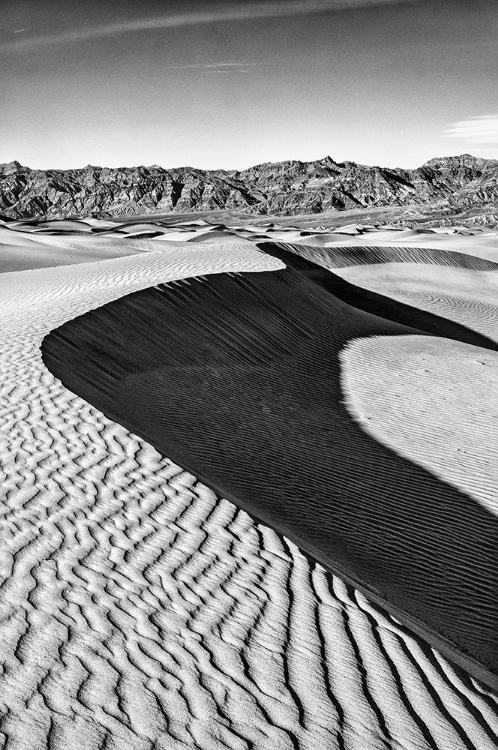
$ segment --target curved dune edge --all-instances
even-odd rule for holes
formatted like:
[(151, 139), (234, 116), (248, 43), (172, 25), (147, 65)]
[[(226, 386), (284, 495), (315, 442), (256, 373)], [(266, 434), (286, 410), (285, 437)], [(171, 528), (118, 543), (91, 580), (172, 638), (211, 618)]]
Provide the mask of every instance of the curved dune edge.
[(261, 750), (336, 748), (360, 750), (393, 747), (406, 749), (439, 748), (493, 750), (497, 731), (497, 699), (336, 577), (328, 580), (320, 566), (312, 566), (296, 548), (210, 492), (192, 477), (61, 386), (42, 365), (39, 346), (44, 335), (65, 321), (134, 290), (193, 273), (227, 270), (245, 266), (232, 249), (221, 265), (214, 262), (211, 250), (168, 253), (45, 271), (6, 275), (1, 280), (2, 456), (12, 455), (2, 466), (5, 492), (2, 496), (2, 625), (0, 646), (5, 666), (0, 682), (5, 709), (0, 731), (13, 747), (34, 749), (51, 747), (122, 750), (241, 747), (248, 743)]
[(375, 245), (318, 247), (306, 245), (304, 241), (299, 243), (265, 241), (257, 244), (265, 252), (278, 254), (279, 249), (296, 254), (318, 265), (330, 270), (359, 265), (373, 265), (387, 263), (401, 263), (426, 264), (438, 266), (444, 266), (479, 271), (498, 271), (498, 262), (468, 253), (462, 250), (404, 246), (379, 246)]
[[(491, 590), (498, 580), (492, 573), (498, 522), (455, 491), (412, 469), (367, 440), (347, 421), (336, 403), (340, 391), (333, 359), (336, 350), (360, 335), (377, 339), (379, 335), (409, 336), (417, 330), (384, 323), (345, 305), (292, 269), (235, 278), (213, 276), (200, 283), (144, 291), (70, 322), (45, 339), (43, 349), (44, 362), (63, 383), (195, 474), (217, 492), (270, 525), (386, 609), (447, 656), (491, 687), (498, 688), (494, 647), (498, 613)], [(443, 552), (440, 560), (434, 552), (434, 534), (420, 533), (417, 510), (426, 525), (435, 524)], [(457, 623), (466, 606), (473, 618), (461, 631)], [(468, 514), (467, 522), (453, 527), (452, 514)], [(395, 569), (406, 593), (388, 582)], [(233, 422), (224, 405), (237, 403), (237, 418)], [(364, 546), (371, 551), (363, 560), (360, 547)], [(438, 508), (438, 502), (454, 509), (446, 512)], [(258, 457), (257, 468), (245, 456)], [(369, 467), (372, 463), (383, 467), (381, 473)], [(363, 460), (360, 479), (354, 477)], [(279, 385), (275, 393), (270, 383), (275, 380)], [(443, 620), (437, 610), (446, 606)], [(230, 307), (237, 300), (237, 311)]]

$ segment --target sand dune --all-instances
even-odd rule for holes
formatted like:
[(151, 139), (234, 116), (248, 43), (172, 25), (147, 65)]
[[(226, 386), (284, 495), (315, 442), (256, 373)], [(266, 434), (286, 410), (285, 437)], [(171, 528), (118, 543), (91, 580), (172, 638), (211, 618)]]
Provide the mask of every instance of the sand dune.
[(97, 260), (103, 260), (143, 252), (142, 249), (131, 247), (129, 242), (126, 246), (122, 243), (109, 244), (103, 247), (85, 246), (72, 241), (58, 245), (47, 245), (43, 243), (28, 241), (13, 245), (5, 244), (0, 240), (0, 273), (69, 265), (74, 264), (88, 263)]
[[(495, 636), (498, 631), (498, 608), (496, 604), (495, 544), (498, 539), (498, 521), (459, 492), (381, 448), (378, 441), (370, 441), (342, 407), (339, 354), (357, 339), (384, 337), (416, 338), (418, 350), (425, 344), (421, 331), (352, 309), (310, 278), (291, 268), (272, 273), (211, 276), (202, 280), (144, 290), (70, 322), (46, 338), (42, 348), (45, 364), (68, 387), (207, 482), (212, 487), (298, 543), (303, 549), (362, 589), (414, 627), (430, 630), (435, 637), (431, 642), (482, 679), (498, 685), (498, 662), (495, 658)], [(453, 357), (465, 359), (468, 348), (465, 344)], [(444, 638), (455, 646), (446, 651)], [(490, 424), (498, 417), (492, 410)], [(364, 457), (358, 474), (359, 456)]]
[[(466, 234), (451, 235), (445, 232), (423, 232), (419, 230), (391, 230), (387, 231), (382, 227), (366, 234), (354, 233), (343, 234), (336, 230), (322, 232), (316, 235), (302, 236), (294, 239), (280, 240), (312, 247), (340, 248), (351, 247), (391, 247), (396, 246), (425, 248), (430, 250), (437, 249), (445, 249), (452, 252), (461, 252), (472, 255), (476, 255), (491, 260), (498, 260), (498, 249), (496, 233), (477, 231), (474, 235)], [(266, 241), (274, 238), (265, 237)]]
[[(374, 265), (386, 263), (414, 263), (424, 265), (449, 266), (470, 269), (478, 271), (498, 270), (498, 264), (481, 256), (479, 251), (469, 254), (454, 249), (448, 250), (444, 248), (404, 247), (391, 245), (386, 247), (369, 245), (338, 247), (312, 247), (304, 243), (276, 243), (276, 250), (280, 247), (312, 261), (318, 265), (332, 269), (362, 265)], [(260, 248), (270, 252), (274, 243), (259, 243)]]
[[(283, 265), (244, 242), (218, 245), (125, 239), (116, 256), (84, 263), (1, 274), (1, 472), (1, 653), (2, 739), (8, 748), (110, 748), (114, 750), (150, 748), (319, 748), (420, 750), (426, 748), (492, 750), (498, 733), (497, 694), (455, 666), (385, 611), (302, 555), (294, 544), (220, 497), (144, 442), (63, 387), (42, 364), (40, 347), (43, 337), (61, 324), (124, 295), (180, 278), (227, 272), (275, 271)], [(493, 454), (492, 365), (497, 360), (494, 351), (427, 336), (357, 337), (344, 351), (340, 369), (349, 413), (373, 439), (431, 471), (492, 512), (496, 486)], [(400, 273), (394, 296), (443, 316), (459, 306), (450, 278), (442, 296), (453, 303), (423, 301)], [(480, 282), (496, 272), (430, 266), (431, 273), (476, 275), (479, 304), (460, 313), (476, 331), (485, 295)], [(376, 272), (374, 287), (386, 295), (395, 275), (390, 264), (341, 268), (344, 278)], [(446, 458), (467, 451), (461, 473), (444, 476)], [(396, 263), (396, 271), (424, 273), (425, 265)], [(486, 314), (485, 334), (493, 337), (492, 312)], [(424, 409), (418, 414), (416, 392), (424, 395)]]

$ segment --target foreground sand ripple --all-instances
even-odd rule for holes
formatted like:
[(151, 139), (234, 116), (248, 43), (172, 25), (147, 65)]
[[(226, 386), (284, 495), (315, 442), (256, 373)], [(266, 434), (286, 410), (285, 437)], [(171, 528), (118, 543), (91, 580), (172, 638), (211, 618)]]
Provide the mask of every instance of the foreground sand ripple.
[[(498, 523), (494, 515), (462, 493), (365, 435), (344, 407), (339, 364), (342, 351), (357, 340), (387, 337), (415, 338), (423, 351), (425, 339), (418, 331), (351, 308), (301, 272), (288, 268), (262, 274), (212, 275), (204, 280), (143, 290), (67, 323), (45, 339), (42, 347), (45, 364), (68, 387), (206, 481), (211, 487), (291, 538), (314, 557), (385, 606), (411, 627), (421, 626), (429, 641), (478, 677), (498, 686), (498, 662), (494, 648), (498, 617), (495, 557)], [(465, 360), (468, 347), (453, 345), (454, 360)], [(370, 368), (370, 360), (355, 362), (360, 371)], [(317, 269), (320, 280), (333, 274)], [(374, 378), (374, 387), (389, 381)]]
[(494, 748), (497, 729), (495, 697), (350, 588), (310, 563), (290, 543), (223, 500), (151, 448), (62, 387), (42, 365), (39, 346), (45, 333), (71, 318), (126, 293), (170, 279), (216, 271), (279, 267), (252, 256), (245, 246), (243, 252), (184, 251), (107, 261), (94, 265), (4, 275), (1, 280), (1, 453), (2, 459), (0, 672), (1, 741), (8, 750), (59, 748), (134, 750), (153, 748), (369, 749)]

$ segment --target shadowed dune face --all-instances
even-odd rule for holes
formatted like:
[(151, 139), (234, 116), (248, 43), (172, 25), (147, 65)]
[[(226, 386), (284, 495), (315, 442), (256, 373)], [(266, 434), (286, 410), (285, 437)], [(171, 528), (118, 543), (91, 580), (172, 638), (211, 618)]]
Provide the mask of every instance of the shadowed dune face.
[(289, 253), (299, 256), (301, 260), (293, 260), (294, 267), (304, 270), (310, 269), (307, 261), (329, 269), (360, 265), (369, 265), (383, 263), (417, 263), (452, 267), (480, 271), (498, 271), (498, 263), (476, 256), (469, 255), (463, 252), (454, 252), (442, 249), (433, 249), (421, 247), (384, 247), (380, 246), (322, 247), (308, 246), (304, 243), (267, 242), (258, 243), (259, 248), (277, 257), (285, 253), (287, 258), (292, 257)]
[[(360, 310), (419, 330), (423, 332), (477, 346), (494, 351), (498, 351), (498, 344), (480, 333), (449, 319), (399, 301), (351, 283), (337, 274), (296, 253), (300, 248), (295, 246), (293, 251), (285, 248), (290, 246), (277, 243), (259, 243), (259, 248), (284, 262), (347, 304)], [(330, 250), (326, 253), (320, 253), (320, 259), (332, 267), (343, 268), (342, 261), (348, 266), (353, 265), (360, 255), (349, 250), (337, 254), (335, 250)], [(450, 257), (446, 265), (467, 268), (467, 262), (481, 259), (462, 257), (462, 254), (446, 253)], [(498, 271), (498, 264), (488, 261), (482, 261), (486, 270)], [(434, 266), (441, 251), (435, 251), (429, 256)], [(384, 257), (399, 258), (394, 247), (394, 253), (385, 253)], [(427, 257), (426, 250), (423, 257)], [(462, 265), (458, 265), (461, 258)]]
[[(98, 230), (88, 241), (99, 261), (109, 243), (136, 250), (132, 256), (28, 272), (0, 274), (0, 481), (0, 704), (0, 746), (33, 750), (119, 750), (247, 748), (254, 750), (388, 750), (495, 750), (498, 733), (498, 696), (443, 656), (383, 608), (300, 552), (294, 543), (218, 495), (143, 440), (64, 387), (44, 366), (40, 349), (43, 337), (72, 318), (154, 284), (211, 273), (275, 271), (283, 264), (243, 242), (201, 247), (184, 242), (191, 234), (214, 226), (191, 218), (180, 226), (177, 215), (168, 219), (168, 231), (156, 241), (127, 239), (126, 233), (142, 231), (147, 225), (88, 219), (83, 223)], [(441, 381), (458, 380), (464, 350), (473, 356), (458, 393), (450, 392), (446, 403), (486, 408), (485, 426), (492, 427), (498, 412), (490, 395), (498, 391), (498, 377), (493, 377), (494, 351), (461, 346), (432, 336), (387, 336), (351, 339), (339, 354), (345, 408), (376, 441), (414, 461), (412, 422), (406, 435), (400, 434), (397, 406), (414, 388), (412, 351), (430, 345)], [(420, 297), (402, 296), (410, 273), (436, 269), (438, 285), (453, 269), (401, 263), (375, 266), (348, 266), (347, 280), (363, 286), (367, 276), (376, 292), (390, 297), (393, 277), (405, 279), (394, 292), (410, 305), (420, 305)], [(477, 444), (480, 474), (491, 492), (498, 486), (491, 441)], [(434, 433), (420, 430), (426, 450), (440, 449), (443, 463), (451, 458), (451, 447)], [(455, 274), (478, 278), (479, 294), (485, 301), (492, 290), (480, 288), (486, 274), (458, 269)], [(48, 253), (58, 225), (39, 227)], [(458, 431), (470, 420), (459, 410), (455, 417), (457, 445), (465, 447)], [(25, 243), (29, 227), (16, 226), (8, 239)], [(493, 339), (493, 316), (477, 330)], [(441, 316), (449, 311), (436, 300), (427, 306)], [(428, 378), (427, 398), (435, 397), (435, 379)], [(459, 322), (478, 320), (464, 307)], [(415, 423), (424, 410), (413, 398)], [(425, 467), (439, 475), (431, 456)], [(436, 405), (436, 413), (446, 421), (449, 414)], [(387, 282), (376, 285), (380, 268)], [(66, 234), (54, 241), (73, 242)], [(484, 247), (474, 238), (476, 253)], [(479, 306), (479, 321), (487, 315)]]
[[(497, 582), (495, 556), (498, 533), (498, 519), (465, 494), (371, 438), (351, 417), (342, 400), (340, 354), (354, 339), (383, 336), (420, 336), (422, 331), (364, 312), (369, 300), (351, 307), (337, 298), (350, 292), (335, 279), (326, 283), (319, 274), (306, 279), (307, 269), (287, 269), (268, 273), (214, 276), (137, 292), (73, 320), (50, 334), (43, 342), (44, 363), (69, 388), (194, 473), (217, 490), (300, 544), (302, 549), (379, 601), (449, 656), (492, 685), (497, 685), (498, 663), (495, 640), (498, 623)], [(453, 323), (451, 330), (427, 312), (416, 321), (422, 329), (460, 341), (486, 346), (486, 339)], [(410, 318), (412, 310), (373, 299), (385, 313), (400, 321)]]

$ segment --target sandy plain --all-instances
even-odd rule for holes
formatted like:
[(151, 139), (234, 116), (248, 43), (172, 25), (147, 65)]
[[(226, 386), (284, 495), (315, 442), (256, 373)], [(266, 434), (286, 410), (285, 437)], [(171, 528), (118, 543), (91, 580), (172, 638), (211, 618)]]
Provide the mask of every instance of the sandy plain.
[[(259, 241), (284, 242), (326, 266), (321, 248), (430, 248), (490, 262), (498, 257), (498, 237), (493, 232), (422, 232), (357, 226), (309, 232), (287, 226), (211, 225), (203, 221), (124, 223), (90, 220), (77, 222), (8, 223), (0, 227), (1, 407), (0, 655), (1, 735), (5, 748), (168, 748), (354, 749), (495, 748), (498, 729), (496, 692), (449, 661), (393, 616), (301, 553), (296, 545), (207, 488), (193, 476), (64, 387), (43, 365), (40, 348), (44, 336), (63, 323), (131, 292), (164, 283), (225, 272), (272, 272), (285, 265), (257, 248)], [(350, 416), (372, 437), (460, 490), (496, 518), (497, 351), (429, 336), (357, 337), (342, 353), (342, 389)], [(494, 343), (497, 339), (496, 272), (486, 267), (443, 266), (399, 254), (378, 256), (376, 263), (334, 264), (334, 271), (351, 283), (467, 327)]]

